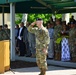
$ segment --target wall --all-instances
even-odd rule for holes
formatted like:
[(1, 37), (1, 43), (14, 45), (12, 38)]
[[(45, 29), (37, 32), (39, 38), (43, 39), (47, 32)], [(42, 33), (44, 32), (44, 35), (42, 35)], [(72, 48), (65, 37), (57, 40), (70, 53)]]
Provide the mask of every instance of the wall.
[(75, 21), (76, 19), (76, 13), (72, 13), (72, 16), (73, 14)]
[[(5, 13), (4, 16), (5, 20), (4, 18), (4, 24), (8, 24), (8, 27), (10, 27), (10, 14)], [(0, 25), (2, 25), (2, 14), (0, 14)]]

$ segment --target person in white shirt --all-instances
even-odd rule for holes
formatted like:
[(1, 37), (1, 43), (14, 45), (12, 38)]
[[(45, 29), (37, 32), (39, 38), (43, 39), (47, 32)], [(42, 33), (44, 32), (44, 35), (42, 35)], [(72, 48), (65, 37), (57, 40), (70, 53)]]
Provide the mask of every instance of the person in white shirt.
[(25, 42), (24, 43), (23, 38), (25, 27), (23, 22), (21, 22), (20, 26), (20, 30), (19, 28), (17, 36), (19, 48), (20, 54), (20, 56), (25, 56), (26, 51)]

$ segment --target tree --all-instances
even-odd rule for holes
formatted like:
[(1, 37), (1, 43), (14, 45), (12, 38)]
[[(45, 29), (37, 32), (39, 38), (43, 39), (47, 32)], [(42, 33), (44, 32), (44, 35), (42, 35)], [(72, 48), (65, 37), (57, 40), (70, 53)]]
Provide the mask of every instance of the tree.
[(62, 14), (56, 14), (55, 17), (59, 19), (60, 18), (62, 18)]
[[(28, 22), (32, 22), (36, 20), (36, 18), (42, 18), (44, 22), (44, 24), (49, 20), (52, 15), (53, 14), (28, 14), (27, 22), (28, 20)], [(22, 21), (22, 18), (23, 14), (16, 14), (16, 19), (15, 23), (18, 24)], [(56, 14), (55, 17), (57, 18), (61, 18), (62, 16), (62, 14)]]
[(36, 18), (42, 18), (44, 21), (45, 22), (49, 20), (49, 18), (53, 15), (51, 14), (28, 14), (27, 22), (28, 20), (28, 22), (32, 22), (36, 20)]
[(23, 14), (16, 14), (15, 16), (16, 20), (15, 18), (15, 23), (18, 24), (22, 21), (22, 18)]

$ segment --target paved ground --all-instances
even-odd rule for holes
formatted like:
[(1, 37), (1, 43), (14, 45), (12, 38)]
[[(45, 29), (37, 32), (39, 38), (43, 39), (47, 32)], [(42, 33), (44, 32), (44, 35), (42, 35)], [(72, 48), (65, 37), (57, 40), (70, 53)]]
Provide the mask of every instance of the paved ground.
[[(49, 60), (47, 60), (48, 64), (61, 66), (69, 67), (76, 68), (76, 62), (66, 62), (54, 60), (47, 59)], [(19, 60), (31, 62), (36, 62), (36, 58), (24, 57), (20, 57), (16, 56), (16, 60)]]
[[(76, 75), (76, 69), (66, 68), (62, 67), (50, 66), (49, 66), (47, 71), (47, 75)], [(32, 67), (30, 68), (25, 68), (17, 69), (13, 69), (13, 72), (11, 71), (6, 72), (3, 74), (0, 75), (10, 75), (14, 74), (19, 75), (38, 75), (39, 74), (39, 70), (38, 67)]]

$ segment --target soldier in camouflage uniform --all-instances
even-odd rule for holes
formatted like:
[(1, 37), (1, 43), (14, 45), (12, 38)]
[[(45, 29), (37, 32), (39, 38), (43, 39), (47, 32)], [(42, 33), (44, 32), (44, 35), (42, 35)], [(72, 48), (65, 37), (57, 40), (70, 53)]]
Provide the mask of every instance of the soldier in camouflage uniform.
[(56, 41), (59, 37), (60, 39), (60, 35), (62, 28), (60, 24), (60, 20), (58, 18), (56, 21), (56, 26), (54, 28), (54, 48), (55, 52), (54, 56), (55, 54), (54, 58), (57, 60), (60, 60), (61, 46), (60, 43), (56, 43)]
[(4, 29), (4, 40), (9, 40), (10, 38), (10, 29), (8, 29), (8, 25), (6, 24), (5, 23), (4, 27), (3, 31)]
[(5, 25), (4, 24), (4, 29), (3, 30), (1, 25), (0, 28), (0, 41), (3, 40), (9, 40), (10, 36), (10, 30), (6, 28), (5, 29)]
[[(35, 21), (37, 22), (33, 22), (28, 28), (28, 31), (35, 34), (36, 38), (36, 56), (37, 64), (41, 72), (39, 75), (46, 75), (47, 66), (47, 62), (46, 59), (47, 55), (48, 45), (50, 41), (48, 30), (44, 27), (43, 26), (43, 20), (39, 18)], [(34, 27), (34, 26), (36, 23), (37, 27)]]
[(76, 61), (76, 32), (75, 23), (73, 22), (71, 22), (71, 29), (69, 31), (69, 43), (70, 47), (71, 59), (72, 61)]
[(0, 27), (0, 41), (4, 40), (3, 37), (3, 30), (1, 25)]

